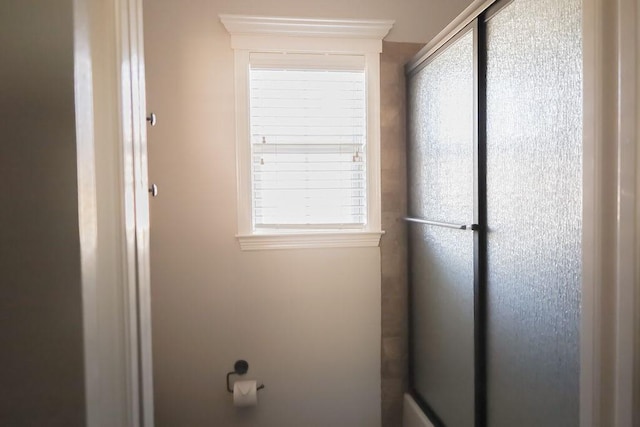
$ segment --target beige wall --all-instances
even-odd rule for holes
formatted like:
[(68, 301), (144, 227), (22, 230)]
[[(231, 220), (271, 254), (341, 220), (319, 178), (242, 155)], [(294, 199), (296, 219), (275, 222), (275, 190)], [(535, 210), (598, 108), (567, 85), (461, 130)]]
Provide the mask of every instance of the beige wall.
[(0, 3), (0, 164), (0, 341), (0, 425), (13, 426), (39, 425), (73, 427), (84, 425), (83, 356), (76, 169), (73, 54), (73, 13), (71, 0), (5, 0)]
[[(379, 248), (320, 250), (241, 252), (234, 236), (236, 231), (233, 58), (229, 37), (217, 17), (220, 13), (317, 17), (396, 19), (396, 25), (389, 38), (396, 41), (428, 41), (461, 10), (469, 1), (415, 0), (402, 2), (329, 0), (322, 2), (271, 0), (238, 1), (228, 0), (148, 0), (144, 3), (148, 107), (158, 115), (158, 125), (149, 131), (150, 181), (159, 184), (160, 196), (151, 201), (151, 254), (156, 421), (158, 426), (181, 426), (374, 427), (380, 425), (381, 265)], [(224, 387), (225, 375), (239, 357), (250, 361), (249, 377), (265, 382), (257, 409), (237, 411)]]

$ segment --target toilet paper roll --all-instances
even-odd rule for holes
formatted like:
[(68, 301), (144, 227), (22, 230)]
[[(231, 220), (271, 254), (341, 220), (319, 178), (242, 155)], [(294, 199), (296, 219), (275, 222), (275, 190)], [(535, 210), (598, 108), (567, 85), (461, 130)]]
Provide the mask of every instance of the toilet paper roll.
[(240, 407), (257, 406), (257, 381), (253, 380), (246, 380), (244, 381), (235, 381), (233, 389), (233, 399), (235, 407)]

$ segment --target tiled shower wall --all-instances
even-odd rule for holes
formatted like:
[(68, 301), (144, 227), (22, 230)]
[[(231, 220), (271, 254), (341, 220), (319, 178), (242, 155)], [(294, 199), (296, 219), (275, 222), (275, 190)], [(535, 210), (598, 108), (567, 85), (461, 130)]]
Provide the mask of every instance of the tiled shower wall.
[(384, 42), (381, 58), (381, 167), (382, 205), (382, 229), (386, 231), (381, 240), (380, 248), (381, 252), (382, 335), (381, 358), (382, 427), (400, 427), (402, 420), (402, 405), (403, 393), (407, 389), (408, 351), (408, 288), (407, 265), (407, 241), (406, 228), (402, 218), (406, 213), (407, 200), (406, 181), (406, 98), (404, 66), (422, 46), (422, 44), (389, 42)]

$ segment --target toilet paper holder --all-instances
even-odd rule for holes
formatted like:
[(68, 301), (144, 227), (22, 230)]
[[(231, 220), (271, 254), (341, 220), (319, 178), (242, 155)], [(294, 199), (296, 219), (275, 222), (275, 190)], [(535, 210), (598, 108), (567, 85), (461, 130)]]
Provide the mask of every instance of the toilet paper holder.
[[(243, 360), (237, 360), (234, 365), (234, 371), (227, 373), (226, 378), (227, 392), (234, 393), (230, 386), (230, 375), (243, 375), (247, 373), (249, 366), (247, 361)], [(265, 388), (266, 387), (262, 384), (257, 387), (257, 391)]]

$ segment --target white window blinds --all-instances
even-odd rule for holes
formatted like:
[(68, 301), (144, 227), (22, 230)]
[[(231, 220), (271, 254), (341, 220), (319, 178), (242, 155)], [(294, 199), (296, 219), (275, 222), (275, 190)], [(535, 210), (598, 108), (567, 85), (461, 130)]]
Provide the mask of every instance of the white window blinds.
[(362, 57), (331, 55), (305, 55), (261, 54), (251, 56), (250, 85), (250, 120), (252, 155), (252, 186), (253, 220), (255, 229), (281, 228), (285, 229), (308, 228), (319, 229), (362, 228), (366, 222), (366, 99), (364, 66)]

